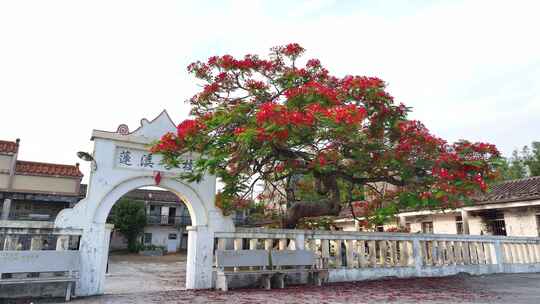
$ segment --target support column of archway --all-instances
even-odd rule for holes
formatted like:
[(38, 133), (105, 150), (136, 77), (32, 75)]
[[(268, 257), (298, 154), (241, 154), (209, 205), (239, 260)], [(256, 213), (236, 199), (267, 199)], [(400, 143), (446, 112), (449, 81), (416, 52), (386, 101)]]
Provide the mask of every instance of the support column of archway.
[(79, 250), (81, 257), (81, 269), (79, 274), (80, 280), (77, 286), (76, 295), (85, 296), (103, 294), (105, 285), (105, 278), (108, 260), (110, 236), (112, 228), (110, 224), (103, 224), (93, 223), (86, 229), (85, 229), (81, 238)]
[(188, 232), (188, 247), (186, 271), (186, 289), (205, 289), (212, 288), (213, 281), (212, 277), (213, 273), (212, 265), (213, 263), (214, 241), (214, 233), (208, 226), (204, 226), (191, 226), (187, 228)]

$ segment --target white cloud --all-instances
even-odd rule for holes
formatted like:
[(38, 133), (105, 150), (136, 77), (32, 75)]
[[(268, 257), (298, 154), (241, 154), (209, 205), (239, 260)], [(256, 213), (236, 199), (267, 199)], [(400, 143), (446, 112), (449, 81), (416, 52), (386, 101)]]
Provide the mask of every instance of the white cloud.
[(413, 117), (421, 119), (438, 135), (450, 139), (488, 140), (499, 145), (507, 155), (515, 147), (537, 140), (540, 127), (540, 41), (536, 38), (540, 23), (536, 15), (540, 8), (537, 1), (486, 1), (409, 3), (397, 1), (370, 4), (338, 1), (160, 1), (108, 0), (90, 1), (59, 0), (39, 1), (0, 1), (0, 63), (1, 139), (22, 138), (21, 159), (71, 163), (76, 162), (75, 151), (92, 149), (88, 139), (92, 128), (112, 130), (125, 121), (134, 129), (142, 117), (152, 118), (165, 107), (177, 121), (184, 118), (190, 110), (184, 102), (197, 88), (184, 68), (189, 62), (216, 54), (266, 53), (269, 47), (293, 41), (301, 42), (308, 50), (307, 57), (318, 57), (336, 74), (362, 74), (379, 76), (389, 82), (389, 89), (396, 99), (414, 107)]

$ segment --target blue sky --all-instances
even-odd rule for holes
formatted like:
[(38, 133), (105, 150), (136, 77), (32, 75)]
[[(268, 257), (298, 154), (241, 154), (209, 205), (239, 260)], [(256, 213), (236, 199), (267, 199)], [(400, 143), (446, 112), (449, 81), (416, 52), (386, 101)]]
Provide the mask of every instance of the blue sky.
[(190, 62), (217, 54), (266, 53), (271, 46), (297, 41), (307, 49), (306, 58), (317, 57), (337, 76), (351, 74), (377, 76), (388, 82), (390, 92), (397, 101), (414, 107), (412, 117), (421, 120), (436, 134), (451, 141), (463, 138), (494, 143), (508, 156), (513, 149), (540, 139), (540, 43), (538, 39), (540, 2), (534, 1), (217, 1), (65, 0), (21, 0), (17, 1), (0, 1), (0, 95), (2, 119), (0, 123), (0, 139), (22, 138), (21, 159), (65, 163), (77, 163), (76, 151), (91, 150), (90, 134), (92, 129), (115, 130), (120, 123), (126, 123), (134, 130), (142, 117), (152, 118), (165, 108), (177, 122), (186, 117), (190, 107), (183, 102), (198, 88), (185, 69)]

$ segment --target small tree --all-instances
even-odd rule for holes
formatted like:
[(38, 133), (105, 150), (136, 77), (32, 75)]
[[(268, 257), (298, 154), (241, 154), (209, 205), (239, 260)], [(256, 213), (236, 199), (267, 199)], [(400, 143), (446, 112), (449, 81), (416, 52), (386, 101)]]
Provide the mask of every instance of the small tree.
[(126, 238), (128, 243), (128, 250), (131, 252), (137, 252), (138, 248), (138, 244), (137, 239), (143, 231), (146, 224), (146, 216), (144, 202), (122, 198), (113, 206), (109, 218), (109, 222), (114, 224), (116, 230), (123, 234)]
[[(275, 197), (260, 198), (272, 201), (281, 201), (287, 206), (283, 227), (294, 228), (302, 218), (337, 215), (343, 207), (352, 207), (364, 194), (364, 189), (369, 189), (377, 199), (372, 199), (366, 207), (364, 216), (379, 222), (403, 209), (440, 207), (449, 208), (470, 201), (470, 197), (479, 191), (485, 191), (489, 182), (495, 177), (499, 153), (494, 145), (461, 141), (451, 144), (431, 134), (422, 123), (408, 118), (409, 107), (396, 103), (382, 80), (374, 77), (356, 76), (335, 77), (316, 59), (300, 61), (304, 50), (298, 43), (273, 48), (269, 58), (262, 58), (256, 55), (235, 58), (229, 55), (211, 57), (205, 62), (197, 61), (187, 68), (202, 82), (203, 89), (189, 100), (193, 117), (178, 124), (177, 133), (166, 133), (151, 151), (164, 155), (165, 164), (175, 168), (182, 165), (182, 153), (198, 152), (202, 157), (196, 161), (193, 172), (182, 176), (189, 181), (200, 181), (205, 173), (215, 174), (224, 185), (216, 200), (216, 205), (226, 213), (247, 208), (253, 203), (251, 198), (258, 180), (277, 191), (263, 191)], [(300, 175), (304, 181), (312, 181), (310, 190), (303, 192), (313, 194), (303, 199), (295, 196), (294, 179)], [(374, 185), (380, 184), (393, 185), (392, 191), (379, 192)]]

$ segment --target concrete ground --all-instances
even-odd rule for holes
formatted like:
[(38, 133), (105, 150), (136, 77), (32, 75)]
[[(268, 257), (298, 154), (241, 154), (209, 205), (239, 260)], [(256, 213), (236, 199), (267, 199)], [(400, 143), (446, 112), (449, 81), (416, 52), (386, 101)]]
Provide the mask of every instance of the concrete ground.
[[(72, 304), (100, 304), (187, 303), (191, 304), (208, 303), (232, 303), (236, 304), (255, 303), (323, 303), (331, 304), (340, 303), (513, 303), (540, 303), (540, 273), (479, 276), (461, 275), (441, 278), (393, 279), (347, 283), (328, 284), (322, 287), (304, 286), (291, 286), (281, 290), (239, 289), (225, 293), (211, 290), (192, 291), (184, 289), (185, 275), (185, 255), (180, 254), (161, 257), (144, 257), (136, 255), (122, 255), (112, 256), (110, 260), (110, 273), (107, 277), (106, 294), (102, 296), (74, 299)], [(32, 303), (43, 303), (39, 300)]]

